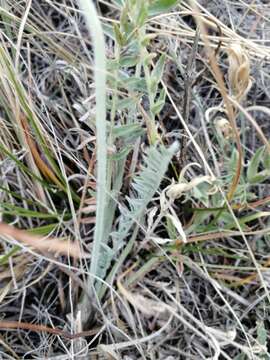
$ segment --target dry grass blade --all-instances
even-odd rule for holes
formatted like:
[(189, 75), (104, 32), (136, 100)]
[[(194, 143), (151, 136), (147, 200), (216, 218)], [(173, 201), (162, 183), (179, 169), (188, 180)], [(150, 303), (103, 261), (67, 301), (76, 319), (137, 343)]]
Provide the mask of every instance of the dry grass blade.
[(231, 90), (237, 101), (241, 101), (245, 96), (249, 90), (252, 84), (250, 77), (250, 62), (247, 53), (242, 48), (239, 44), (234, 44), (228, 48), (229, 60), (229, 67), (228, 74)]
[(125, 288), (121, 281), (132, 269), (134, 267), (130, 267), (132, 268), (128, 269), (122, 274), (118, 277), (117, 282), (118, 289), (119, 291), (125, 299), (129, 301), (129, 303), (133, 305), (135, 309), (139, 310), (144, 316), (149, 317), (155, 316), (156, 317), (164, 317), (168, 311), (164, 303), (152, 300), (143, 296), (140, 294), (132, 292)]
[(29, 126), (24, 116), (22, 116), (21, 119), (22, 127), (24, 131), (25, 135), (25, 138), (31, 152), (31, 154), (39, 170), (45, 177), (46, 178), (50, 180), (57, 185), (60, 189), (62, 188), (63, 190), (63, 186), (56, 176), (53, 171), (45, 162), (40, 155), (35, 142), (32, 138), (30, 132)]
[(21, 244), (29, 246), (39, 251), (45, 251), (54, 253), (55, 255), (59, 255), (59, 254), (68, 256), (76, 258), (82, 258), (84, 255), (80, 248), (79, 244), (74, 243), (66, 240), (62, 240), (55, 238), (49, 238), (45, 239), (39, 236), (29, 234), (27, 231), (17, 229), (7, 224), (0, 223), (0, 235), (1, 237), (14, 239)]
[(202, 20), (201, 13), (198, 9), (197, 5), (195, 1), (191, 0), (191, 3), (194, 11), (193, 15), (200, 28), (205, 46), (209, 55), (209, 59), (210, 65), (218, 87), (223, 99), (224, 103), (224, 107), (228, 117), (234, 136), (237, 145), (238, 157), (237, 166), (231, 187), (230, 188), (227, 195), (229, 202), (232, 200), (234, 194), (239, 183), (242, 169), (243, 153), (239, 132), (236, 125), (234, 109), (227, 93), (226, 85), (225, 85), (222, 73), (217, 62), (216, 55), (210, 45), (207, 35), (207, 31), (204, 23)]

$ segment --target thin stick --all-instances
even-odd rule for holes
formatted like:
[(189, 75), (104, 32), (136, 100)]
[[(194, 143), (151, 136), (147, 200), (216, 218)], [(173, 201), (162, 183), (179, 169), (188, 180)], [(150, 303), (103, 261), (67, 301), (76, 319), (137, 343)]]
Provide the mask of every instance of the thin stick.
[(0, 321), (0, 329), (4, 329), (9, 330), (13, 329), (20, 330), (20, 329), (33, 331), (36, 332), (44, 332), (64, 337), (71, 340), (83, 337), (96, 335), (99, 331), (102, 328), (95, 328), (91, 330), (81, 332), (73, 334), (57, 328), (51, 328), (44, 325), (40, 325), (27, 323), (26, 322), (6, 321)]

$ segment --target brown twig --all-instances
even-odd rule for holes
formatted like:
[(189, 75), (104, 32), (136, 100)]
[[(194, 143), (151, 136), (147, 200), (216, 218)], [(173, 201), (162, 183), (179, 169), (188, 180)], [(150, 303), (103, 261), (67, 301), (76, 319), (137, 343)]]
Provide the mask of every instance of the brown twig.
[(270, 228), (254, 231), (239, 232), (241, 231), (224, 231), (209, 233), (196, 235), (192, 235), (187, 238), (187, 242), (183, 242), (182, 239), (177, 239), (175, 243), (177, 245), (187, 245), (192, 243), (196, 243), (204, 241), (213, 240), (217, 240), (228, 237), (237, 236), (241, 236), (244, 234), (245, 236), (257, 234), (263, 234), (270, 233)]
[(31, 324), (29, 323), (13, 321), (0, 321), (0, 329), (5, 330), (10, 330), (14, 329), (19, 330), (29, 330), (35, 332), (44, 332), (64, 337), (71, 340), (83, 337), (96, 335), (100, 329), (101, 328), (95, 328), (91, 330), (83, 331), (78, 333), (72, 334), (63, 330), (56, 328), (51, 328), (44, 325)]
[[(234, 210), (241, 210), (254, 209), (258, 207), (266, 204), (270, 202), (270, 196), (266, 196), (265, 198), (243, 204), (231, 204), (231, 208)], [(195, 212), (196, 211), (215, 211), (224, 210), (227, 208), (225, 207), (209, 208), (201, 207), (197, 207), (195, 208), (191, 208), (189, 209)]]

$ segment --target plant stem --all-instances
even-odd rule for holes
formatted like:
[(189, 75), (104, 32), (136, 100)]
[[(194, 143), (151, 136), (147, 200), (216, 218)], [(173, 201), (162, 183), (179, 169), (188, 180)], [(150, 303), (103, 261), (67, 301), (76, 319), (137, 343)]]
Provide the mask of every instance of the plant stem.
[[(94, 52), (94, 69), (96, 89), (96, 121), (97, 155), (97, 198), (96, 221), (94, 236), (94, 240), (91, 261), (90, 271), (91, 275), (98, 275), (99, 271), (99, 264), (102, 244), (105, 239), (103, 238), (104, 228), (105, 211), (107, 202), (106, 187), (107, 173), (106, 175), (107, 159), (106, 123), (106, 66), (105, 43), (102, 27), (97, 14), (94, 4), (88, 0), (79, 0), (80, 7), (83, 11), (89, 31), (92, 37)], [(91, 278), (89, 278), (91, 285), (92, 281)]]

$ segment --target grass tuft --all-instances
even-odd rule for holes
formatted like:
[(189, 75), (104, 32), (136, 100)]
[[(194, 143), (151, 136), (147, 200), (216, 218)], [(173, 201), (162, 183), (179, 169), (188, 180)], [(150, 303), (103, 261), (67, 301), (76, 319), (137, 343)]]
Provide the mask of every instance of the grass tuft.
[(84, 359), (88, 358), (143, 359), (248, 359), (269, 360), (270, 296), (269, 292), (270, 148), (269, 138), (270, 70), (269, 26), (270, 8), (267, 1), (145, 0), (106, 1), (42, 0), (21, 1), (1, 0), (0, 8), (0, 359)]

